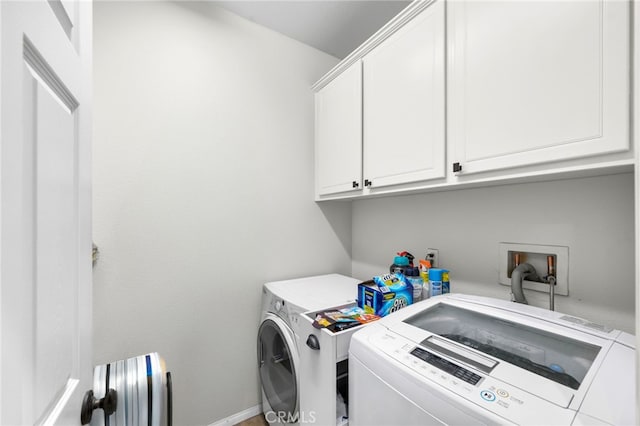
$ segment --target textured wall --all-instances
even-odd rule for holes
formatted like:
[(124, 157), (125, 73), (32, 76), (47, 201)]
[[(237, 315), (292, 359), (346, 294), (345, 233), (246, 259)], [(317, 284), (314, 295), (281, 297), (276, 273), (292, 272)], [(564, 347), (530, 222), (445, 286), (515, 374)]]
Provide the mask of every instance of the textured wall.
[(209, 424), (260, 403), (256, 359), (256, 338), (260, 312), (261, 285), (264, 281), (329, 272), (351, 273), (351, 205), (346, 203), (316, 205), (313, 201), (313, 97), (309, 87), (338, 61), (334, 58), (205, 3), (163, 2), (96, 2), (95, 9), (94, 239), (102, 253), (94, 273), (94, 344), (95, 364), (155, 351), (165, 357), (174, 379), (176, 425)]

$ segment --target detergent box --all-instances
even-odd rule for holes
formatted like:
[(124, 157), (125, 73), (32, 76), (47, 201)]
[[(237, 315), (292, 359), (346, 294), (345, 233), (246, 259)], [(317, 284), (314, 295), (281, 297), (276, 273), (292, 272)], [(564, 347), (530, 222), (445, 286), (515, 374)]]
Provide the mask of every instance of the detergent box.
[(395, 274), (395, 273), (375, 277), (370, 281), (359, 284), (358, 289), (358, 306), (368, 313), (377, 315), (381, 317), (387, 315), (413, 303), (413, 287), (402, 274)]

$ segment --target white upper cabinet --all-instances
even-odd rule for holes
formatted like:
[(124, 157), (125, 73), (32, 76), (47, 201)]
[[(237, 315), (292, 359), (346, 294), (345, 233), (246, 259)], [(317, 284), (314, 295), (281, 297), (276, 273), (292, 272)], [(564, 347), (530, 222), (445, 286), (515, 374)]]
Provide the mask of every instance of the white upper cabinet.
[(439, 1), (426, 8), (363, 57), (363, 144), (364, 184), (371, 189), (387, 186), (445, 177), (445, 1)]
[(454, 153), (447, 167), (459, 162), (462, 174), (488, 171), (535, 164), (549, 163), (629, 150), (630, 140), (629, 104), (630, 92), (630, 5), (624, 1), (456, 1), (448, 2), (448, 137)]
[(361, 190), (362, 186), (362, 68), (360, 60), (356, 62), (321, 89), (315, 95), (316, 117), (315, 169), (316, 181), (316, 195), (326, 195)]
[(635, 163), (631, 142), (631, 2), (627, 0), (496, 0), (427, 0), (414, 2), (316, 83), (316, 200), (425, 191), (540, 179), (628, 171)]

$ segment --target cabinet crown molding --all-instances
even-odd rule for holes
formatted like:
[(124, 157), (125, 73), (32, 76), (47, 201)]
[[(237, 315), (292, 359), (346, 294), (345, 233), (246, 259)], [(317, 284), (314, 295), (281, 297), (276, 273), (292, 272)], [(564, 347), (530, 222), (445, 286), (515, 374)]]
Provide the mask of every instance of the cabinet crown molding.
[(417, 0), (409, 5), (393, 18), (379, 30), (351, 53), (333, 68), (312, 86), (312, 90), (316, 92), (320, 90), (334, 79), (350, 66), (361, 59), (377, 46), (425, 9), (437, 1), (445, 1), (443, 0)]

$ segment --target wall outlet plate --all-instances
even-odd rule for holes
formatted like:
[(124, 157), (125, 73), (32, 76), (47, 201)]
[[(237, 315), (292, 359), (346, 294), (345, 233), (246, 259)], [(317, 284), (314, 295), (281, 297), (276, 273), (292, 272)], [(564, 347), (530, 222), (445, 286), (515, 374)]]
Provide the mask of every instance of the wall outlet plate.
[(428, 248), (426, 252), (425, 260), (426, 259), (431, 261), (431, 263), (432, 267), (436, 268), (440, 268), (441, 266), (439, 260), (439, 250), (437, 249), (432, 248)]
[[(499, 243), (499, 283), (503, 285), (511, 286), (511, 272), (514, 266), (513, 259), (514, 253), (521, 253), (521, 263), (527, 262), (533, 265), (539, 276), (544, 277), (547, 275), (547, 269), (546, 258), (549, 254), (555, 256), (556, 278), (555, 294), (558, 295), (568, 296), (569, 292), (568, 287), (568, 274), (569, 248), (565, 246), (556, 246), (513, 243)], [(523, 288), (540, 292), (549, 293), (549, 284), (525, 280), (523, 282)]]

